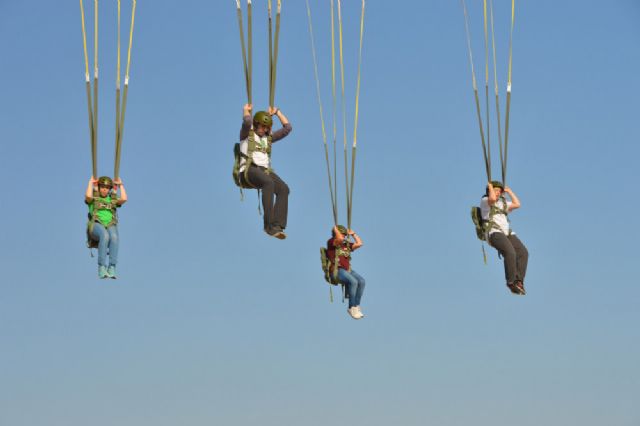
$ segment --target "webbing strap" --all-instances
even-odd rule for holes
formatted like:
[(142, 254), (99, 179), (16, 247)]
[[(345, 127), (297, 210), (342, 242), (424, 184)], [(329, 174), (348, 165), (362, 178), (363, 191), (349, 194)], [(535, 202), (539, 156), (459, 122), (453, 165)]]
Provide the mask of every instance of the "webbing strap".
[(271, 0), (268, 1), (269, 26), (269, 45), (270, 67), (270, 75), (269, 98), (269, 106), (273, 107), (275, 100), (275, 94), (277, 70), (277, 65), (279, 46), (279, 42), (281, 7), (281, 0), (277, 0), (277, 4), (275, 28), (275, 32), (273, 40), (271, 36), (272, 32), (272, 10), (271, 12), (272, 4)]
[(252, 102), (252, 67), (251, 56), (252, 45), (251, 41), (252, 37), (251, 0), (248, 0), (247, 10), (248, 18), (247, 26), (248, 34), (248, 48), (249, 52), (247, 55), (247, 47), (245, 47), (245, 42), (243, 24), (242, 12), (240, 0), (236, 0), (237, 8), (237, 16), (238, 20), (243, 61), (247, 99), (250, 105)]
[(96, 148), (96, 154), (97, 156), (98, 134), (98, 31), (98, 0), (94, 0), (94, 67), (93, 96), (93, 119), (94, 141)]
[(461, 0), (464, 15), (467, 40), (467, 45), (472, 77), (472, 83), (479, 127), (486, 172), (488, 181), (491, 181), (490, 157), (490, 153), (487, 148), (485, 141), (484, 129), (481, 112), (474, 66), (473, 56), (471, 44), (471, 40), (468, 19), (468, 14), (466, 4), (464, 0)]
[(341, 100), (343, 128), (344, 164), (345, 185), (345, 189), (347, 212), (350, 212), (349, 185), (348, 165), (347, 144), (347, 134), (346, 111), (345, 80), (344, 62), (343, 43), (343, 33), (341, 0), (337, 0), (338, 24), (338, 41), (340, 66), (341, 88)]
[(502, 132), (500, 108), (497, 69), (497, 60), (495, 40), (493, 5), (493, 0), (490, 0), (490, 13), (491, 31), (491, 35), (493, 58), (494, 85), (497, 125), (498, 129), (497, 134), (498, 134), (499, 150), (501, 169), (501, 173), (502, 181), (505, 182), (505, 171), (503, 147)]
[(515, 0), (512, 0), (511, 23), (509, 43), (509, 51), (508, 70), (506, 103), (505, 124), (504, 151), (504, 159), (502, 171), (503, 175), (503, 183), (506, 187), (508, 151), (509, 129), (510, 108), (511, 102), (512, 72), (512, 59), (513, 33), (515, 18)]
[[(347, 211), (347, 225), (351, 229), (352, 217), (352, 204), (354, 189), (356, 156), (357, 148), (357, 133), (359, 117), (359, 99), (361, 83), (361, 73), (364, 30), (365, 0), (362, 0), (362, 6), (360, 22), (360, 29), (357, 76), (354, 121), (353, 140), (351, 154), (351, 168), (349, 164), (347, 146), (347, 130), (345, 84), (344, 54), (343, 43), (342, 4), (341, 0), (337, 0), (338, 30), (338, 46), (340, 66), (341, 100), (343, 131), (345, 188)], [(329, 159), (325, 119), (321, 96), (320, 85), (317, 63), (317, 58), (309, 0), (306, 0), (311, 46), (319, 107), (322, 133), (330, 195), (331, 199), (334, 224), (338, 223), (337, 182), (337, 153), (336, 84), (336, 76), (335, 21), (334, 2), (331, 0), (331, 64), (332, 86), (334, 161), (334, 177), (332, 183), (331, 167)]]
[(354, 125), (353, 140), (351, 162), (351, 174), (348, 209), (348, 228), (351, 229), (353, 200), (353, 195), (355, 176), (356, 153), (357, 143), (357, 134), (359, 114), (359, 101), (361, 77), (362, 51), (363, 45), (364, 26), (365, 6), (365, 0), (362, 0), (362, 4), (360, 26), (360, 33), (358, 58), (357, 81), (355, 103), (355, 110)]
[[(317, 59), (310, 6), (308, 0), (305, 0), (306, 2), (311, 48), (314, 68), (314, 74), (316, 81), (316, 89), (320, 116), (322, 136), (325, 155), (330, 196), (334, 221), (334, 225), (337, 225), (338, 221), (338, 214), (331, 174), (331, 167), (329, 158), (326, 129), (324, 115), (324, 111), (322, 103), (320, 85), (320, 81), (318, 72)], [(335, 122), (334, 124), (334, 132), (335, 130)], [(334, 75), (334, 82), (335, 80), (335, 73)]]
[[(115, 155), (116, 163), (119, 159), (119, 155), (118, 142), (121, 130), (120, 127), (121, 101), (121, 80), (120, 76), (121, 72), (121, 0), (118, 0), (117, 5), (117, 50), (116, 73), (116, 95), (115, 134)], [(116, 173), (113, 178), (117, 178)]]
[(96, 132), (94, 126), (94, 115), (91, 96), (91, 83), (89, 71), (89, 64), (87, 42), (84, 7), (83, 4), (83, 0), (80, 0), (81, 20), (82, 29), (83, 47), (85, 63), (85, 72), (86, 90), (88, 106), (89, 130), (91, 147), (92, 169), (92, 175), (97, 178), (97, 145), (95, 136)]
[[(80, 1), (83, 47), (85, 63), (85, 75), (88, 106), (92, 159), (92, 176), (97, 177), (98, 108), (98, 21), (98, 0), (94, 0), (94, 64), (93, 97), (91, 93), (91, 81), (89, 73), (89, 65), (85, 16), (83, 1)], [(122, 101), (120, 99), (120, 91), (121, 43), (120, 39), (121, 21), (121, 0), (117, 1), (117, 37), (116, 88), (116, 147), (115, 156), (114, 179), (119, 178), (120, 154), (127, 99), (133, 35), (135, 18), (136, 0), (132, 0), (131, 22), (129, 39), (127, 63)]]
[(489, 96), (489, 46), (488, 27), (487, 4), (487, 0), (483, 0), (483, 12), (484, 34), (485, 62), (485, 102), (486, 124), (486, 135), (488, 167), (490, 171), (492, 169), (491, 154), (491, 142), (490, 119)]
[[(133, 0), (132, 5), (130, 28), (129, 40), (127, 58), (127, 62), (122, 100), (122, 105), (120, 109), (119, 123), (117, 125), (119, 132), (116, 141), (116, 148), (114, 172), (114, 179), (118, 179), (119, 175), (121, 148), (123, 136), (126, 110), (129, 84), (131, 60), (132, 47), (137, 1)], [(118, 82), (119, 80), (119, 72), (118, 74)]]

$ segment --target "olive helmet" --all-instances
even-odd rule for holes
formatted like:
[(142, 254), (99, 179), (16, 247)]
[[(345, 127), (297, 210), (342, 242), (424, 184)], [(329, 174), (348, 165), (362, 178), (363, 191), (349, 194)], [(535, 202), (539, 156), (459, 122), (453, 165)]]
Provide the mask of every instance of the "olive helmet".
[(492, 185), (494, 189), (497, 188), (504, 190), (504, 186), (502, 182), (498, 181), (491, 181), (491, 185)]
[(113, 181), (110, 177), (106, 176), (103, 176), (98, 179), (98, 186), (106, 187), (111, 188), (113, 187)]
[(254, 116), (253, 120), (254, 126), (258, 125), (262, 125), (266, 127), (271, 128), (273, 123), (273, 121), (269, 113), (265, 111), (258, 111)]
[(346, 227), (342, 225), (337, 225), (336, 227), (340, 233), (344, 235), (347, 234), (348, 231)]

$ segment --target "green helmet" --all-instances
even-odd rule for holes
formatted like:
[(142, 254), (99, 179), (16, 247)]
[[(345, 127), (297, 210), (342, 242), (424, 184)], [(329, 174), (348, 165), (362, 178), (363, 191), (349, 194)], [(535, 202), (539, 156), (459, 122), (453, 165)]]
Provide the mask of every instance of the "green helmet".
[(254, 116), (253, 121), (254, 125), (262, 125), (267, 127), (270, 128), (272, 127), (273, 121), (271, 117), (268, 112), (264, 111), (258, 111)]
[(495, 188), (499, 188), (503, 190), (504, 190), (504, 185), (499, 181), (491, 181), (491, 184), (495, 190)]
[(103, 176), (98, 179), (98, 186), (100, 186), (112, 188), (113, 186), (113, 182), (111, 178), (107, 176)]
[(348, 231), (347, 228), (342, 225), (337, 225), (337, 228), (340, 233), (344, 235), (347, 234)]

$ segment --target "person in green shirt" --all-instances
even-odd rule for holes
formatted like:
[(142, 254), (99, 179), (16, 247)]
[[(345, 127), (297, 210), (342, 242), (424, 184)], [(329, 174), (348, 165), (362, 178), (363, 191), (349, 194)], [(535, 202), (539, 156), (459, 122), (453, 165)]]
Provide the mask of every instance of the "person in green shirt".
[[(88, 206), (90, 219), (88, 227), (88, 236), (98, 244), (98, 278), (116, 278), (116, 269), (119, 241), (117, 225), (117, 214), (116, 209), (122, 206), (127, 200), (127, 194), (122, 182), (119, 178), (114, 181), (109, 177), (105, 176), (96, 179), (92, 176), (88, 184), (85, 196), (85, 202)], [(107, 264), (107, 253), (110, 258)]]

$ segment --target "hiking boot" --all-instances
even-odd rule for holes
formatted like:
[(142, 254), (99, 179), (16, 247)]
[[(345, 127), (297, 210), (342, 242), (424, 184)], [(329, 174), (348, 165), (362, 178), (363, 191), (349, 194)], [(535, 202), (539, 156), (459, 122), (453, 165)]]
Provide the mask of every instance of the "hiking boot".
[(116, 273), (116, 269), (115, 265), (110, 265), (107, 270), (107, 272), (108, 278), (115, 279), (117, 279)]
[(99, 266), (98, 273), (98, 275), (100, 279), (104, 279), (109, 277), (107, 270), (108, 269), (104, 266)]

